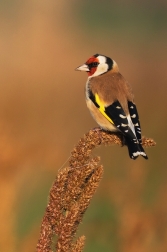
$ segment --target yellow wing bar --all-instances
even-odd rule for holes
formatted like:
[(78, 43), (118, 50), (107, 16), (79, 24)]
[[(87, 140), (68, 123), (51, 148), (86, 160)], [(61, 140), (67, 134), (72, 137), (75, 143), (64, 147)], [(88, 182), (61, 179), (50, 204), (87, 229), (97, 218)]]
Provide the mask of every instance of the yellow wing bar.
[(103, 103), (100, 99), (97, 93), (95, 95), (95, 100), (96, 102), (99, 106), (99, 108), (98, 108), (100, 112), (104, 115), (107, 120), (113, 124), (114, 124), (114, 123), (110, 117), (105, 113), (105, 107)]

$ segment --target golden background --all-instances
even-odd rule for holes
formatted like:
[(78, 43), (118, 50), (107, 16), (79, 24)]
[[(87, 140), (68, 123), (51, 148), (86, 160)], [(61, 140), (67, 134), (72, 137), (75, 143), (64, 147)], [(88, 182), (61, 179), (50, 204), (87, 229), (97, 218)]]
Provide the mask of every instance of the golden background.
[(47, 204), (47, 195), (58, 170), (67, 159), (73, 147), (83, 135), (92, 128), (97, 126), (91, 117), (85, 105), (84, 88), (87, 77), (85, 73), (75, 72), (74, 69), (85, 62), (93, 54), (100, 53), (111, 57), (118, 63), (121, 73), (131, 84), (135, 95), (135, 99), (139, 112), (143, 135), (154, 138), (158, 145), (154, 148), (146, 149), (149, 161), (139, 158), (135, 161), (130, 160), (127, 149), (114, 146), (98, 148), (95, 153), (101, 156), (105, 172), (99, 188), (83, 220), (79, 233), (86, 235), (86, 242), (85, 251), (152, 252), (167, 252), (167, 143), (166, 138), (167, 122), (167, 1), (118, 1), (86, 0), (82, 1), (24, 0), (1, 0), (0, 5), (0, 176), (0, 251), (15, 252), (21, 252), (35, 251), (36, 244), (38, 239), (41, 220)]

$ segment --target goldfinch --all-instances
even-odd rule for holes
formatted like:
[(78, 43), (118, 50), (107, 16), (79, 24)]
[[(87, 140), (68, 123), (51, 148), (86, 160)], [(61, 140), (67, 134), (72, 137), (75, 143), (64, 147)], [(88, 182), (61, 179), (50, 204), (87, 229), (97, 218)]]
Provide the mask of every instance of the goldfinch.
[(76, 70), (88, 72), (88, 79), (86, 83), (86, 102), (89, 109), (93, 117), (102, 129), (112, 132), (122, 132), (125, 138), (126, 144), (128, 148), (130, 158), (134, 160), (140, 155), (147, 159), (148, 158), (141, 144), (141, 130), (140, 125), (139, 118), (136, 106), (134, 102), (134, 96), (132, 92), (131, 88), (129, 84), (120, 73), (117, 63), (109, 57), (99, 54), (95, 54), (86, 61), (86, 63), (76, 68)]

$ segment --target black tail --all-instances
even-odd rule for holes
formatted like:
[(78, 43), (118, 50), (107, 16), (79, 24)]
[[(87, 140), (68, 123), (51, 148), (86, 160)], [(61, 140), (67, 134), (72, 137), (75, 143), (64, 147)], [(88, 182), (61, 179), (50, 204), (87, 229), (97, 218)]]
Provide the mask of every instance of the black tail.
[(141, 156), (145, 158), (145, 159), (149, 159), (148, 158), (141, 144), (137, 143), (136, 143), (132, 140), (131, 140), (128, 138), (126, 138), (126, 142), (128, 149), (130, 158), (134, 160), (139, 156)]

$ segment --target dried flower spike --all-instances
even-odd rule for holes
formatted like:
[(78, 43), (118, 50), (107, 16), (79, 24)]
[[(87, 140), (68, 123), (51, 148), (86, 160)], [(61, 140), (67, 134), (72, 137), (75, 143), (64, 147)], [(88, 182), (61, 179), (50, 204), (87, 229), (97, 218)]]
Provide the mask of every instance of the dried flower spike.
[[(116, 144), (122, 146), (125, 144), (122, 134), (117, 134), (105, 132), (98, 128), (95, 130), (90, 130), (84, 137), (80, 139), (78, 144), (74, 147), (69, 160), (69, 167), (60, 170), (51, 188), (49, 196), (49, 202), (42, 221), (40, 236), (37, 246), (37, 252), (50, 252), (54, 251), (59, 252), (79, 252), (83, 251), (85, 237), (81, 236), (75, 242), (75, 237), (78, 226), (82, 220), (84, 214), (89, 205), (92, 198), (98, 186), (103, 174), (103, 167), (99, 165), (100, 159), (99, 157), (91, 157), (92, 150), (96, 147), (103, 144), (104, 145)], [(142, 144), (146, 147), (155, 146), (155, 142), (151, 139), (147, 138), (142, 138)], [(56, 235), (56, 241), (53, 240)]]

